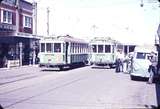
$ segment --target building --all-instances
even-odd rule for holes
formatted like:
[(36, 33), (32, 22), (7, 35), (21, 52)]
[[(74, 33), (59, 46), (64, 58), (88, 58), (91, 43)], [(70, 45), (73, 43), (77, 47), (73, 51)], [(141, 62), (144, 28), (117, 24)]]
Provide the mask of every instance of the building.
[(34, 19), (36, 18), (35, 15), (36, 15), (34, 10), (35, 8), (33, 4), (24, 0), (3, 0), (1, 4), (0, 5), (0, 67), (3, 67), (6, 59), (9, 60), (18, 60), (20, 61), (20, 65), (25, 65), (29, 64), (33, 61), (34, 62), (35, 61), (37, 46), (38, 48), (37, 43), (38, 38), (36, 37), (36, 33), (33, 32), (36, 31), (34, 22), (35, 23), (36, 23)]

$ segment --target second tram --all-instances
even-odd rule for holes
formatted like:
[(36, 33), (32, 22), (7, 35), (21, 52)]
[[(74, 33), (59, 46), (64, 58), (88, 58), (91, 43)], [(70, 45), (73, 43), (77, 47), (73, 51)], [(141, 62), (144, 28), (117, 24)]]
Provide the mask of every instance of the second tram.
[(92, 64), (102, 66), (109, 66), (110, 68), (115, 67), (116, 57), (116, 50), (117, 52), (116, 45), (116, 41), (111, 39), (110, 37), (95, 37), (95, 38), (91, 40), (90, 44), (91, 48), (90, 60), (90, 64)]

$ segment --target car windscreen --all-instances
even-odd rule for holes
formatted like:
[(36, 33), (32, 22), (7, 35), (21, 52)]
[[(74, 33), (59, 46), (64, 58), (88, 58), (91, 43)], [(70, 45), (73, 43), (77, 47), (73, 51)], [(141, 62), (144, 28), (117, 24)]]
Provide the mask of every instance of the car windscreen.
[(145, 57), (149, 55), (149, 53), (139, 52), (138, 53), (137, 51), (136, 59), (148, 59)]

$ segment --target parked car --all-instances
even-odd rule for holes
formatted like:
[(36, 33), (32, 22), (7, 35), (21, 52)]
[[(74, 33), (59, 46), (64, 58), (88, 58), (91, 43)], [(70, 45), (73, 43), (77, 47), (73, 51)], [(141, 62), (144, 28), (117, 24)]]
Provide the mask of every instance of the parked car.
[(133, 55), (132, 63), (130, 67), (131, 68), (130, 70), (130, 74), (131, 80), (133, 80), (138, 77), (145, 78), (149, 78), (150, 74), (148, 71), (148, 69), (151, 64), (150, 60), (149, 59), (151, 55), (149, 54), (152, 52), (153, 52), (157, 53), (156, 49), (153, 47), (154, 48), (141, 47), (137, 46), (139, 47), (136, 47)]

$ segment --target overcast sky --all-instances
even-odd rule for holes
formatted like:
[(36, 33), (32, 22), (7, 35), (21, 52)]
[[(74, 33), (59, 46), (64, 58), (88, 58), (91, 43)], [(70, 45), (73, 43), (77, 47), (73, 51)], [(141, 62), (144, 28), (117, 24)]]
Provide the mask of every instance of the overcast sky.
[(38, 3), (38, 34), (41, 35), (45, 35), (46, 37), (47, 31), (47, 25), (46, 27), (47, 19), (47, 9), (45, 8), (49, 7), (50, 11), (49, 23), (50, 25), (50, 35), (63, 35), (67, 34), (71, 35), (75, 37), (86, 39), (90, 39), (96, 36), (104, 37), (109, 36), (120, 41), (125, 42), (130, 42), (139, 44), (146, 43), (153, 44), (156, 33), (157, 28), (160, 21), (160, 8), (158, 8), (158, 3), (155, 3), (147, 2), (151, 0), (144, 0), (144, 8), (140, 7), (141, 0), (36, 0)]

